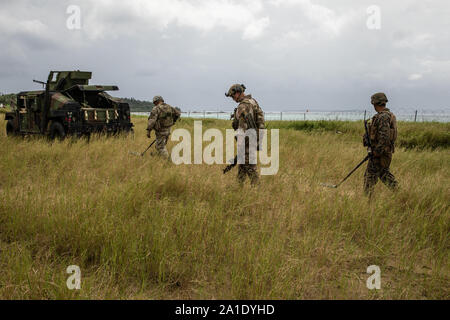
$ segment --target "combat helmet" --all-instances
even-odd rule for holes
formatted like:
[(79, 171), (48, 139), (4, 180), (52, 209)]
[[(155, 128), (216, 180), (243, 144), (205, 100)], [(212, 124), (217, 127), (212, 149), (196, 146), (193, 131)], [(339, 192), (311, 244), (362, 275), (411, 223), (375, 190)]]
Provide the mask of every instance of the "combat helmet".
[(159, 101), (160, 101), (164, 103), (164, 100), (162, 96), (155, 96), (153, 99), (153, 104), (155, 104)]
[(233, 84), (230, 88), (226, 94), (225, 92), (225, 96), (230, 97), (232, 97), (235, 93), (240, 92), (244, 92), (246, 88), (244, 84)]
[(388, 100), (385, 94), (381, 92), (377, 93), (375, 93), (371, 98), (371, 103), (374, 105), (387, 105), (385, 104), (389, 101)]

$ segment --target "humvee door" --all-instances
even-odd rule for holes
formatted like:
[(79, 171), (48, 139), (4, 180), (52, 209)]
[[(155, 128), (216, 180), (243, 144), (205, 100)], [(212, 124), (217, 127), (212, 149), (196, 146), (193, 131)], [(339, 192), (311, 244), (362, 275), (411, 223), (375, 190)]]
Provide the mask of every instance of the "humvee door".
[(20, 131), (24, 133), (39, 133), (40, 131), (39, 127), (40, 123), (40, 112), (39, 114), (40, 106), (40, 102), (36, 95), (23, 95), (19, 97), (18, 105), (19, 115), (19, 121)]

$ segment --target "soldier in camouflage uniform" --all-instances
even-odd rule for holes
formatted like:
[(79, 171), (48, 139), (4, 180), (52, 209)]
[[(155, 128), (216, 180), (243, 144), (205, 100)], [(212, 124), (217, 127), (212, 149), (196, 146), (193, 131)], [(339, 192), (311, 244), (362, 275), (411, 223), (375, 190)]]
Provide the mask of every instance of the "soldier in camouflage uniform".
[(179, 118), (181, 114), (178, 108), (175, 108), (165, 103), (161, 96), (155, 96), (153, 99), (154, 106), (148, 119), (147, 136), (149, 139), (152, 130), (155, 130), (156, 138), (156, 149), (159, 155), (165, 158), (169, 159), (169, 154), (167, 150), (166, 146), (170, 133), (170, 128)]
[(364, 146), (368, 147), (370, 142), (366, 139), (370, 139), (371, 150), (369, 150), (370, 157), (364, 178), (364, 191), (369, 197), (372, 195), (374, 187), (379, 179), (392, 190), (398, 189), (398, 183), (389, 169), (392, 158), (392, 155), (395, 151), (395, 141), (397, 137), (397, 130), (396, 117), (386, 106), (388, 99), (384, 93), (376, 93), (371, 98), (371, 102), (377, 112), (372, 119), (368, 129), (369, 137), (364, 136), (363, 142)]
[[(249, 129), (255, 129), (257, 137), (257, 150), (259, 150), (259, 146), (262, 139), (259, 135), (259, 129), (265, 129), (264, 120), (264, 114), (257, 102), (251, 95), (245, 95), (244, 92), (246, 88), (243, 84), (233, 84), (225, 95), (232, 98), (234, 101), (239, 103), (238, 107), (234, 110), (232, 127), (235, 131), (241, 129), (244, 134)], [(250, 164), (250, 147), (249, 143), (245, 143), (245, 164), (238, 164), (238, 179), (241, 184), (244, 182), (247, 176), (249, 177), (252, 185), (256, 185), (259, 181), (259, 176), (256, 164)]]

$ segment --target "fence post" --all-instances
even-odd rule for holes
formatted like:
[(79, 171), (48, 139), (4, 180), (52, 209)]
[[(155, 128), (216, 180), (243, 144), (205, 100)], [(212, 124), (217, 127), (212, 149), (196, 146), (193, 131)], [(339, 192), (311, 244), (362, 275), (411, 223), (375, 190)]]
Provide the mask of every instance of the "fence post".
[(280, 120), (282, 121), (283, 120), (282, 116), (282, 112), (280, 112)]
[(306, 121), (306, 111), (304, 114), (304, 121)]
[(415, 114), (414, 122), (418, 121), (417, 120), (417, 115), (418, 111), (416, 109)]
[(366, 119), (366, 110), (364, 110), (364, 122)]

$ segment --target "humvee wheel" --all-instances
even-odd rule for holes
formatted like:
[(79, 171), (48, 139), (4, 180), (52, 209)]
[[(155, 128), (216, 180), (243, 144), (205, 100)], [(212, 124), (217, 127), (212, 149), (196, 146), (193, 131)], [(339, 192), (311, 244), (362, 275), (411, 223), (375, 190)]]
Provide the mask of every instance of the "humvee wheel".
[(10, 119), (7, 123), (6, 128), (6, 135), (9, 136), (15, 136), (16, 134), (16, 132), (15, 132), (13, 124), (11, 120)]
[(62, 140), (64, 139), (66, 135), (65, 130), (63, 126), (60, 122), (54, 122), (51, 124), (50, 131), (50, 139), (52, 140), (59, 139), (57, 140)]

